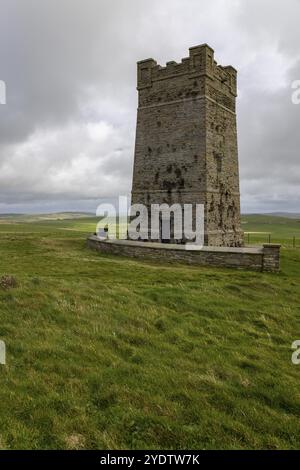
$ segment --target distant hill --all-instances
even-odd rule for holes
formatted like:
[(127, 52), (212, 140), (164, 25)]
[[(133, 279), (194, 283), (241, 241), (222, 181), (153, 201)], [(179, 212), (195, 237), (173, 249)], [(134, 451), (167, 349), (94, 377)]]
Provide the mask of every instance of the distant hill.
[(276, 211), (278, 212), (260, 213), (246, 213), (242, 214), (242, 217), (253, 216), (257, 216), (261, 217), (265, 216), (270, 217), (279, 217), (293, 219), (300, 219), (300, 213), (292, 212), (282, 212)]
[(294, 214), (293, 218), (292, 216), (281, 215), (278, 213), (270, 213), (268, 214), (243, 214), (241, 217), (241, 223), (244, 224), (253, 223), (264, 224), (268, 224), (283, 225), (281, 224), (292, 226), (298, 226), (300, 221), (300, 215)]
[(0, 214), (0, 219), (5, 221), (6, 220), (20, 222), (33, 222), (37, 221), (56, 220), (70, 220), (86, 218), (95, 216), (95, 214), (87, 212), (58, 212), (60, 213), (36, 214)]
[(4, 214), (0, 214), (0, 218), (5, 218), (18, 217), (23, 215), (24, 214), (8, 213), (2, 213)]
[(267, 213), (263, 215), (274, 216), (283, 217), (287, 218), (296, 219), (300, 218), (300, 213), (286, 212), (274, 212), (270, 213)]

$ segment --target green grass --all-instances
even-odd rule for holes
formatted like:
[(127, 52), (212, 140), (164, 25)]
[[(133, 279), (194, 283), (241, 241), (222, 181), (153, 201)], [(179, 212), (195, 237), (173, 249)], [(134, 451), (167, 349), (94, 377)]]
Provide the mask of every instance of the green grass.
[[(10, 290), (0, 290), (0, 338), (7, 344), (7, 366), (0, 366), (0, 447), (8, 449), (63, 449), (67, 448), (110, 449), (164, 448), (173, 449), (195, 448), (208, 449), (300, 449), (300, 406), (299, 379), (300, 367), (291, 364), (291, 343), (300, 337), (300, 249), (282, 249), (282, 273), (272, 274), (232, 270), (157, 264), (96, 253), (85, 248), (85, 233), (94, 231), (95, 218), (78, 220), (20, 222), (0, 223), (0, 275), (11, 274), (18, 280), (18, 287)], [(256, 231), (264, 231), (256, 221)]]
[[(283, 217), (259, 215), (248, 215), (242, 217), (242, 228), (245, 233), (245, 242), (249, 244), (260, 244), (269, 242), (269, 235), (271, 243), (280, 243), (287, 247), (293, 247), (293, 245), (300, 248), (300, 219), (294, 219)], [(295, 236), (295, 242), (292, 240)]]

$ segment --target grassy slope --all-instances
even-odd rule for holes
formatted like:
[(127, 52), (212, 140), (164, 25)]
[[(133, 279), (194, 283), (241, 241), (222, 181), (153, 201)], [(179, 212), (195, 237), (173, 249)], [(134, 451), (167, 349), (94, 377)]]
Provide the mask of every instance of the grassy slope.
[(300, 338), (300, 251), (283, 249), (282, 271), (279, 275), (245, 272), (232, 270), (160, 265), (98, 254), (86, 249), (84, 242), (85, 232), (95, 228), (92, 220), (45, 222), (32, 224), (0, 225), (0, 273), (14, 274), (19, 282), (18, 288), (8, 291), (0, 290), (0, 338), (7, 342), (7, 367), (0, 366), (0, 446), (6, 448), (300, 448), (300, 424), (299, 367), (291, 365), (291, 342)]

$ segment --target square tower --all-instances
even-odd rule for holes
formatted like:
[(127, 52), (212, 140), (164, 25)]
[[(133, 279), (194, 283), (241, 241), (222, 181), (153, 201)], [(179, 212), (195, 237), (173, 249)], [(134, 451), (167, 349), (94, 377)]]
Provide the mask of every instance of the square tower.
[(237, 71), (231, 66), (222, 67), (214, 61), (214, 51), (207, 44), (190, 48), (189, 57), (182, 59), (181, 63), (168, 62), (164, 68), (157, 64), (155, 60), (149, 59), (138, 62), (137, 67), (138, 110), (132, 192), (132, 204), (145, 204), (150, 211), (151, 204), (204, 204), (204, 213), (205, 245), (220, 246), (243, 246), (243, 234), (240, 227), (240, 201), (236, 117)]

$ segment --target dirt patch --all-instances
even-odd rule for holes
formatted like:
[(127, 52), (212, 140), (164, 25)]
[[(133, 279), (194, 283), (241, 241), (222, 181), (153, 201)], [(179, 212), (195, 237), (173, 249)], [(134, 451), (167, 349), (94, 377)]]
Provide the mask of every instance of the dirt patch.
[(0, 277), (0, 288), (7, 290), (13, 288), (17, 287), (17, 281), (15, 277), (8, 275), (2, 275), (4, 276)]
[(66, 443), (68, 448), (73, 450), (84, 449), (85, 447), (85, 437), (80, 434), (75, 434), (68, 436), (66, 439)]

